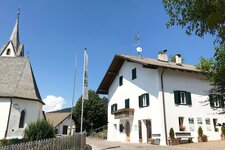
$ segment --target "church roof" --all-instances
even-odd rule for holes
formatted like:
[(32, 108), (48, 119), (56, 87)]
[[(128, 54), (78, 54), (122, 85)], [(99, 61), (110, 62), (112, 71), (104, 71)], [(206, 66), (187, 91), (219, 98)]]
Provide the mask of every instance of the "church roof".
[(0, 97), (1, 97), (22, 98), (28, 100), (33, 100), (38, 101), (44, 104), (42, 101), (35, 79), (29, 59), (25, 57), (0, 57)]

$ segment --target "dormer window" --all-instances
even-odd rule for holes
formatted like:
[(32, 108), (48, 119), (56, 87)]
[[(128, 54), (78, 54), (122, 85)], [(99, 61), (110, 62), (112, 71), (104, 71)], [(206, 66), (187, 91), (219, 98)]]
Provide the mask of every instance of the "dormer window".
[(7, 49), (6, 54), (6, 55), (10, 55), (11, 54), (11, 50), (9, 49)]

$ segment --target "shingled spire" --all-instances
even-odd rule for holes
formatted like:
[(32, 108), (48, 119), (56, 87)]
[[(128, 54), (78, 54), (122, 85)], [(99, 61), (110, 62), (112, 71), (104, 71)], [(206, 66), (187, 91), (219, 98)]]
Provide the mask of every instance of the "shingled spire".
[(19, 32), (19, 22), (20, 8), (17, 13), (16, 25), (15, 23), (15, 25), (9, 41), (6, 45), (4, 45), (1, 52), (1, 56), (8, 57), (15, 57), (24, 56), (24, 48), (23, 44), (20, 43)]
[(12, 40), (13, 45), (16, 51), (17, 49), (18, 51), (19, 44), (20, 46), (19, 33), (19, 19), (20, 11), (18, 11), (17, 14), (16, 24), (15, 25), (12, 33), (10, 39), (11, 42)]

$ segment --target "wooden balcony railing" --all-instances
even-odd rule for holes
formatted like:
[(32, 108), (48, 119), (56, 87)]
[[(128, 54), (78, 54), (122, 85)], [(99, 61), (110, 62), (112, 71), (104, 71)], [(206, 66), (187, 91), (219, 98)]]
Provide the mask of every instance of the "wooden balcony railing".
[(128, 108), (123, 108), (125, 109), (120, 109), (114, 112), (113, 112), (115, 120), (116, 119), (132, 119), (134, 115), (134, 109)]

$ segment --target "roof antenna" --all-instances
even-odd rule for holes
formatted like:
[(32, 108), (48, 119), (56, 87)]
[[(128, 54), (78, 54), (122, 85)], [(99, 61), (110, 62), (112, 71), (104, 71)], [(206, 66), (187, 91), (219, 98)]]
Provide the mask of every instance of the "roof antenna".
[(134, 36), (134, 41), (136, 48), (137, 53), (138, 51), (138, 57), (142, 57), (140, 55), (142, 51), (142, 48), (140, 46), (140, 36), (139, 31), (135, 37)]

